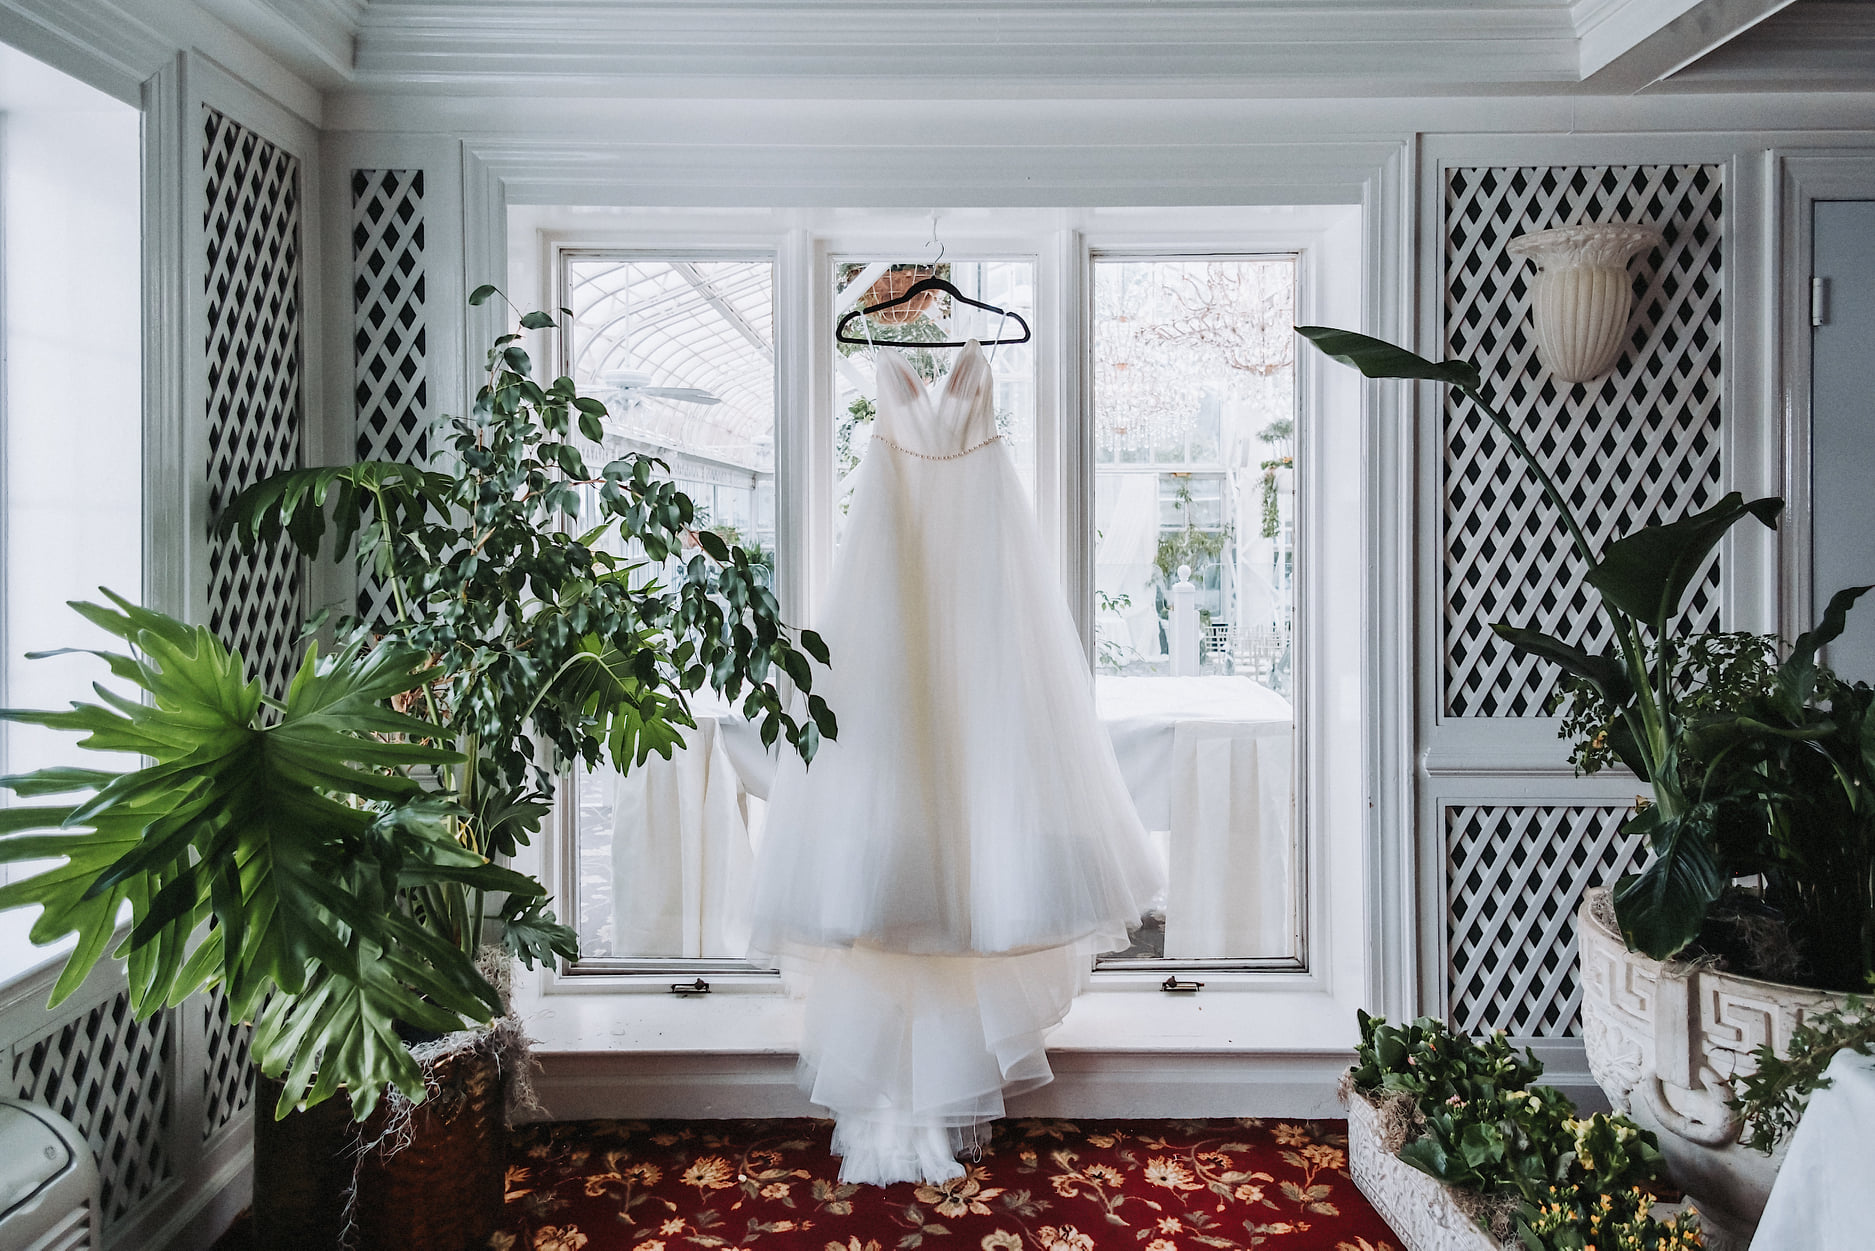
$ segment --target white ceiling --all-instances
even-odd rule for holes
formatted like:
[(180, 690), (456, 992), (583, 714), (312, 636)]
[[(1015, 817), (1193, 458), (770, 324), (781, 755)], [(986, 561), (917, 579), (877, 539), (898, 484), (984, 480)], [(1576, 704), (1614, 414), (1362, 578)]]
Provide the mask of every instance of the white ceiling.
[(1859, 0), (815, 0), (196, 0), (323, 89), (471, 93), (863, 96), (892, 91), (924, 96), (1223, 95), (1284, 96), (1468, 95), (1661, 90), (1875, 89), (1875, 4)]

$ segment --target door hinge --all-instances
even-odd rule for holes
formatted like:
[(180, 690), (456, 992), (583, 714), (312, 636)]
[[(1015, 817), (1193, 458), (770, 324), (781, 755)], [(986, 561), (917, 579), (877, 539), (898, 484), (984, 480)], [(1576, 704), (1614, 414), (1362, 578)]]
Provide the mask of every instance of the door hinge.
[(1811, 323), (1814, 328), (1827, 325), (1829, 320), (1828, 299), (1828, 278), (1813, 276), (1811, 282), (1810, 302), (1811, 306)]

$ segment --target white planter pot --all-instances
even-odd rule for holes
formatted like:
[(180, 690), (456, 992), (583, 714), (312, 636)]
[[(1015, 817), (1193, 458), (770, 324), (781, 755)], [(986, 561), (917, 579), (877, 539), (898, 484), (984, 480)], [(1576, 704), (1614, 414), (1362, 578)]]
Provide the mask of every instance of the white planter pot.
[(1664, 963), (1627, 949), (1612, 923), (1606, 889), (1589, 892), (1578, 914), (1584, 1040), (1590, 1072), (1615, 1106), (1657, 1133), (1674, 1182), (1685, 1190), (1700, 1213), (1708, 1248), (1744, 1251), (1757, 1224), (1784, 1153), (1782, 1147), (1769, 1156), (1737, 1144), (1742, 1126), (1724, 1103), (1732, 1094), (1730, 1079), (1756, 1071), (1751, 1053), (1766, 1041), (1786, 1052), (1793, 1029), (1818, 1009), (1841, 1006), (1843, 995), (1768, 982), (1676, 962)]
[(1361, 1192), (1410, 1251), (1502, 1251), (1501, 1245), (1467, 1216), (1454, 1201), (1450, 1189), (1432, 1177), (1403, 1162), (1382, 1143), (1376, 1107), (1344, 1080), (1341, 1094), (1348, 1113), (1349, 1172)]

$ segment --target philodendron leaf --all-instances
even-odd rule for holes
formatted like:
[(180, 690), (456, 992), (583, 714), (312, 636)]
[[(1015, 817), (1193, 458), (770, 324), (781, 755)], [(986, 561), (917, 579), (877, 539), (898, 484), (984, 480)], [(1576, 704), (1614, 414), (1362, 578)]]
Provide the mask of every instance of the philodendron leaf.
[(1632, 686), (1620, 659), (1610, 655), (1594, 655), (1561, 640), (1532, 629), (1516, 627), (1501, 622), (1493, 624), (1492, 630), (1517, 650), (1554, 663), (1566, 672), (1590, 682), (1608, 702), (1618, 707), (1626, 704), (1632, 696)]
[(1369, 378), (1398, 379), (1424, 379), (1472, 388), (1478, 387), (1481, 381), (1478, 367), (1468, 362), (1456, 359), (1436, 362), (1380, 339), (1351, 331), (1319, 326), (1298, 326), (1295, 331), (1331, 358), (1353, 367)]
[(1623, 876), (1614, 889), (1613, 900), (1619, 928), (1628, 945), (1656, 959), (1669, 959), (1697, 936), (1709, 910), (1729, 881), (1714, 853), (1709, 827), (1709, 815), (1701, 805), (1680, 816), (1664, 816), (1657, 806), (1645, 808), (1628, 821), (1625, 831), (1644, 835), (1655, 857), (1641, 873)]
[(1749, 515), (1775, 530), (1784, 505), (1782, 500), (1771, 496), (1748, 502), (1737, 492), (1731, 492), (1712, 507), (1664, 525), (1647, 526), (1610, 544), (1599, 562), (1585, 577), (1614, 607), (1646, 623), (1671, 622), (1690, 583), (1726, 532)]

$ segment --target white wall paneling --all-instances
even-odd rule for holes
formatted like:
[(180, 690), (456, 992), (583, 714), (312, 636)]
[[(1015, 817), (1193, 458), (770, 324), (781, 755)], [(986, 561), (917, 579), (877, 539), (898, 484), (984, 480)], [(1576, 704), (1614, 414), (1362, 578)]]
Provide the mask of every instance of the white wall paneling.
[[(1774, 492), (1779, 420), (1767, 400), (1766, 251), (1762, 231), (1765, 179), (1759, 141), (1749, 136), (1648, 135), (1529, 138), (1442, 136), (1427, 140), (1422, 161), (1419, 320), (1422, 351), (1477, 360), (1488, 385), (1582, 511), (1592, 544), (1712, 502), (1725, 491)], [(1546, 1038), (1550, 1060), (1579, 1069), (1573, 914), (1586, 887), (1608, 883), (1644, 854), (1617, 832), (1641, 785), (1624, 770), (1576, 778), (1544, 705), (1553, 678), (1488, 635), (1489, 622), (1506, 618), (1599, 647), (1605, 642), (1567, 537), (1519, 463), (1478, 417), (1429, 384), (1420, 390), (1418, 729), (1421, 766), (1418, 809), (1421, 994), (1426, 1010), (1475, 1032), (1501, 1027), (1522, 1038)], [(1528, 267), (1504, 254), (1511, 236), (1558, 224), (1642, 220), (1665, 230), (1667, 245), (1634, 263), (1636, 301), (1622, 360), (1606, 379), (1561, 389), (1536, 364), (1528, 321)], [(1724, 546), (1690, 601), (1697, 628), (1771, 629), (1776, 537), (1744, 531)]]

